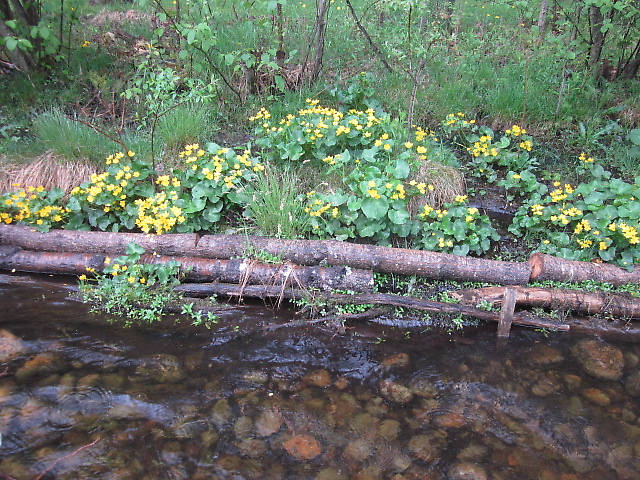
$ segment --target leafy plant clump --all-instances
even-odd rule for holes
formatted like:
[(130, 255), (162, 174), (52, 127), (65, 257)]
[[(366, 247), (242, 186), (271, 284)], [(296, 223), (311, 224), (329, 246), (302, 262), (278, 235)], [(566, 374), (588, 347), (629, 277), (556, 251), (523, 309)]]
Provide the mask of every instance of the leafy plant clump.
[(96, 309), (120, 316), (124, 319), (124, 326), (130, 326), (136, 324), (151, 324), (160, 321), (165, 312), (166, 307), (170, 302), (178, 300), (179, 296), (174, 292), (173, 287), (180, 283), (180, 266), (178, 262), (172, 261), (162, 264), (146, 264), (140, 263), (140, 259), (145, 250), (139, 245), (132, 243), (126, 247), (126, 255), (120, 256), (114, 259), (106, 258), (103, 273), (98, 273), (89, 268), (87, 272), (94, 275), (90, 279), (86, 274), (79, 277), (82, 296), (84, 302), (94, 305)]
[(633, 185), (615, 177), (592, 159), (583, 153), (580, 157), (584, 168), (590, 176), (590, 181), (575, 186), (554, 182), (554, 190), (544, 196), (537, 194), (520, 207), (509, 230), (516, 235), (525, 235), (538, 240), (540, 251), (569, 259), (588, 261), (598, 258), (606, 262), (614, 263), (624, 268), (632, 269), (634, 264), (640, 260), (640, 177), (636, 177)]

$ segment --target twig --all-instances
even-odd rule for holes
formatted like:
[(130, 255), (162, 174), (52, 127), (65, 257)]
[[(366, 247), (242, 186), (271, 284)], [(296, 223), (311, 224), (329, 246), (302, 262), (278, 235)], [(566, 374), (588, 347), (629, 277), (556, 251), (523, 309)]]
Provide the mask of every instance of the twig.
[(366, 39), (376, 55), (390, 73), (393, 73), (393, 69), (384, 57), (381, 51), (376, 44), (375, 45), (368, 33), (358, 18), (352, 5), (350, 0), (345, 0), (348, 7), (356, 25), (362, 34)]
[(91, 123), (77, 118), (71, 119), (80, 123), (92, 128), (95, 132), (100, 134), (108, 138), (117, 143), (123, 148), (125, 154), (129, 150), (125, 144), (121, 140), (116, 138), (108, 133), (104, 130), (97, 126)]
[(61, 462), (76, 455), (82, 451), (94, 445), (100, 440), (100, 436), (92, 442), (77, 449), (71, 453), (65, 456), (58, 459), (49, 467), (41, 473), (32, 480), (41, 480), (44, 475), (45, 475), (57, 466)]

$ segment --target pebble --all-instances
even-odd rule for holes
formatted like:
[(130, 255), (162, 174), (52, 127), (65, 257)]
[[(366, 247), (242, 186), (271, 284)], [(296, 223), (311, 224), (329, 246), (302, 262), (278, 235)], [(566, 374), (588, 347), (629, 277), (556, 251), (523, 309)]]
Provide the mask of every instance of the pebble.
[(281, 445), (294, 458), (301, 461), (307, 461), (316, 458), (322, 451), (319, 442), (312, 436), (305, 434), (300, 434), (292, 437)]
[(426, 435), (416, 435), (411, 438), (408, 444), (408, 448), (411, 453), (415, 456), (421, 460), (425, 462), (431, 462), (434, 458), (434, 452), (429, 437)]
[(409, 402), (413, 399), (413, 394), (408, 388), (401, 384), (387, 380), (381, 380), (380, 385), (381, 395), (388, 400), (397, 403), (401, 404), (405, 404)]
[(262, 437), (267, 437), (279, 431), (283, 422), (282, 416), (278, 410), (274, 409), (268, 409), (263, 411), (255, 422), (257, 434)]
[(602, 380), (618, 380), (622, 377), (624, 366), (624, 358), (621, 350), (602, 341), (590, 339), (591, 340), (581, 340), (574, 345), (571, 350), (574, 355), (583, 368), (589, 375)]

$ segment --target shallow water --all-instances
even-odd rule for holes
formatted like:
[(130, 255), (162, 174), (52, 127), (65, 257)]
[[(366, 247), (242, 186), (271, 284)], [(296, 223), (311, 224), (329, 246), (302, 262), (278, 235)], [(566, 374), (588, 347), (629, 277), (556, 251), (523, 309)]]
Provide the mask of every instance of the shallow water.
[[(271, 333), (255, 333), (248, 338), (240, 335), (257, 324), (286, 322), (291, 319), (259, 305), (229, 311), (215, 331), (201, 333), (145, 331), (100, 325), (85, 306), (67, 300), (59, 288), (35, 284), (18, 287), (0, 286), (0, 327), (19, 338), (22, 352), (0, 365), (0, 479), (32, 479), (45, 472), (41, 479), (395, 479), (472, 479), (599, 480), (640, 478), (640, 401), (639, 359), (640, 348), (634, 344), (586, 342), (580, 337), (516, 329), (506, 347), (496, 346), (494, 326), (466, 332), (464, 336), (445, 336), (361, 324), (342, 337), (319, 329), (281, 329)], [(0, 354), (9, 340), (0, 335)], [(593, 366), (594, 358), (606, 364)]]

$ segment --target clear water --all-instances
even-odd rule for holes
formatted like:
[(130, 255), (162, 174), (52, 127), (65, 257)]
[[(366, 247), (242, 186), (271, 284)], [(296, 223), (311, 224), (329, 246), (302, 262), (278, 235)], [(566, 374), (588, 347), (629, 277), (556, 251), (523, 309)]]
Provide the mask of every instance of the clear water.
[(22, 340), (23, 352), (0, 365), (0, 479), (179, 479), (473, 479), (596, 480), (640, 478), (640, 401), (629, 394), (640, 354), (638, 344), (607, 344), (624, 355), (623, 378), (603, 381), (588, 374), (572, 351), (581, 338), (516, 329), (506, 347), (496, 346), (493, 326), (449, 336), (358, 324), (343, 336), (315, 328), (281, 329), (271, 333), (258, 333), (256, 325), (287, 322), (291, 318), (262, 306), (231, 309), (213, 331), (194, 333), (188, 329), (166, 332), (108, 327), (101, 316), (88, 313), (86, 306), (65, 299), (66, 293), (58, 287), (38, 283), (18, 287), (0, 286), (0, 326)]

